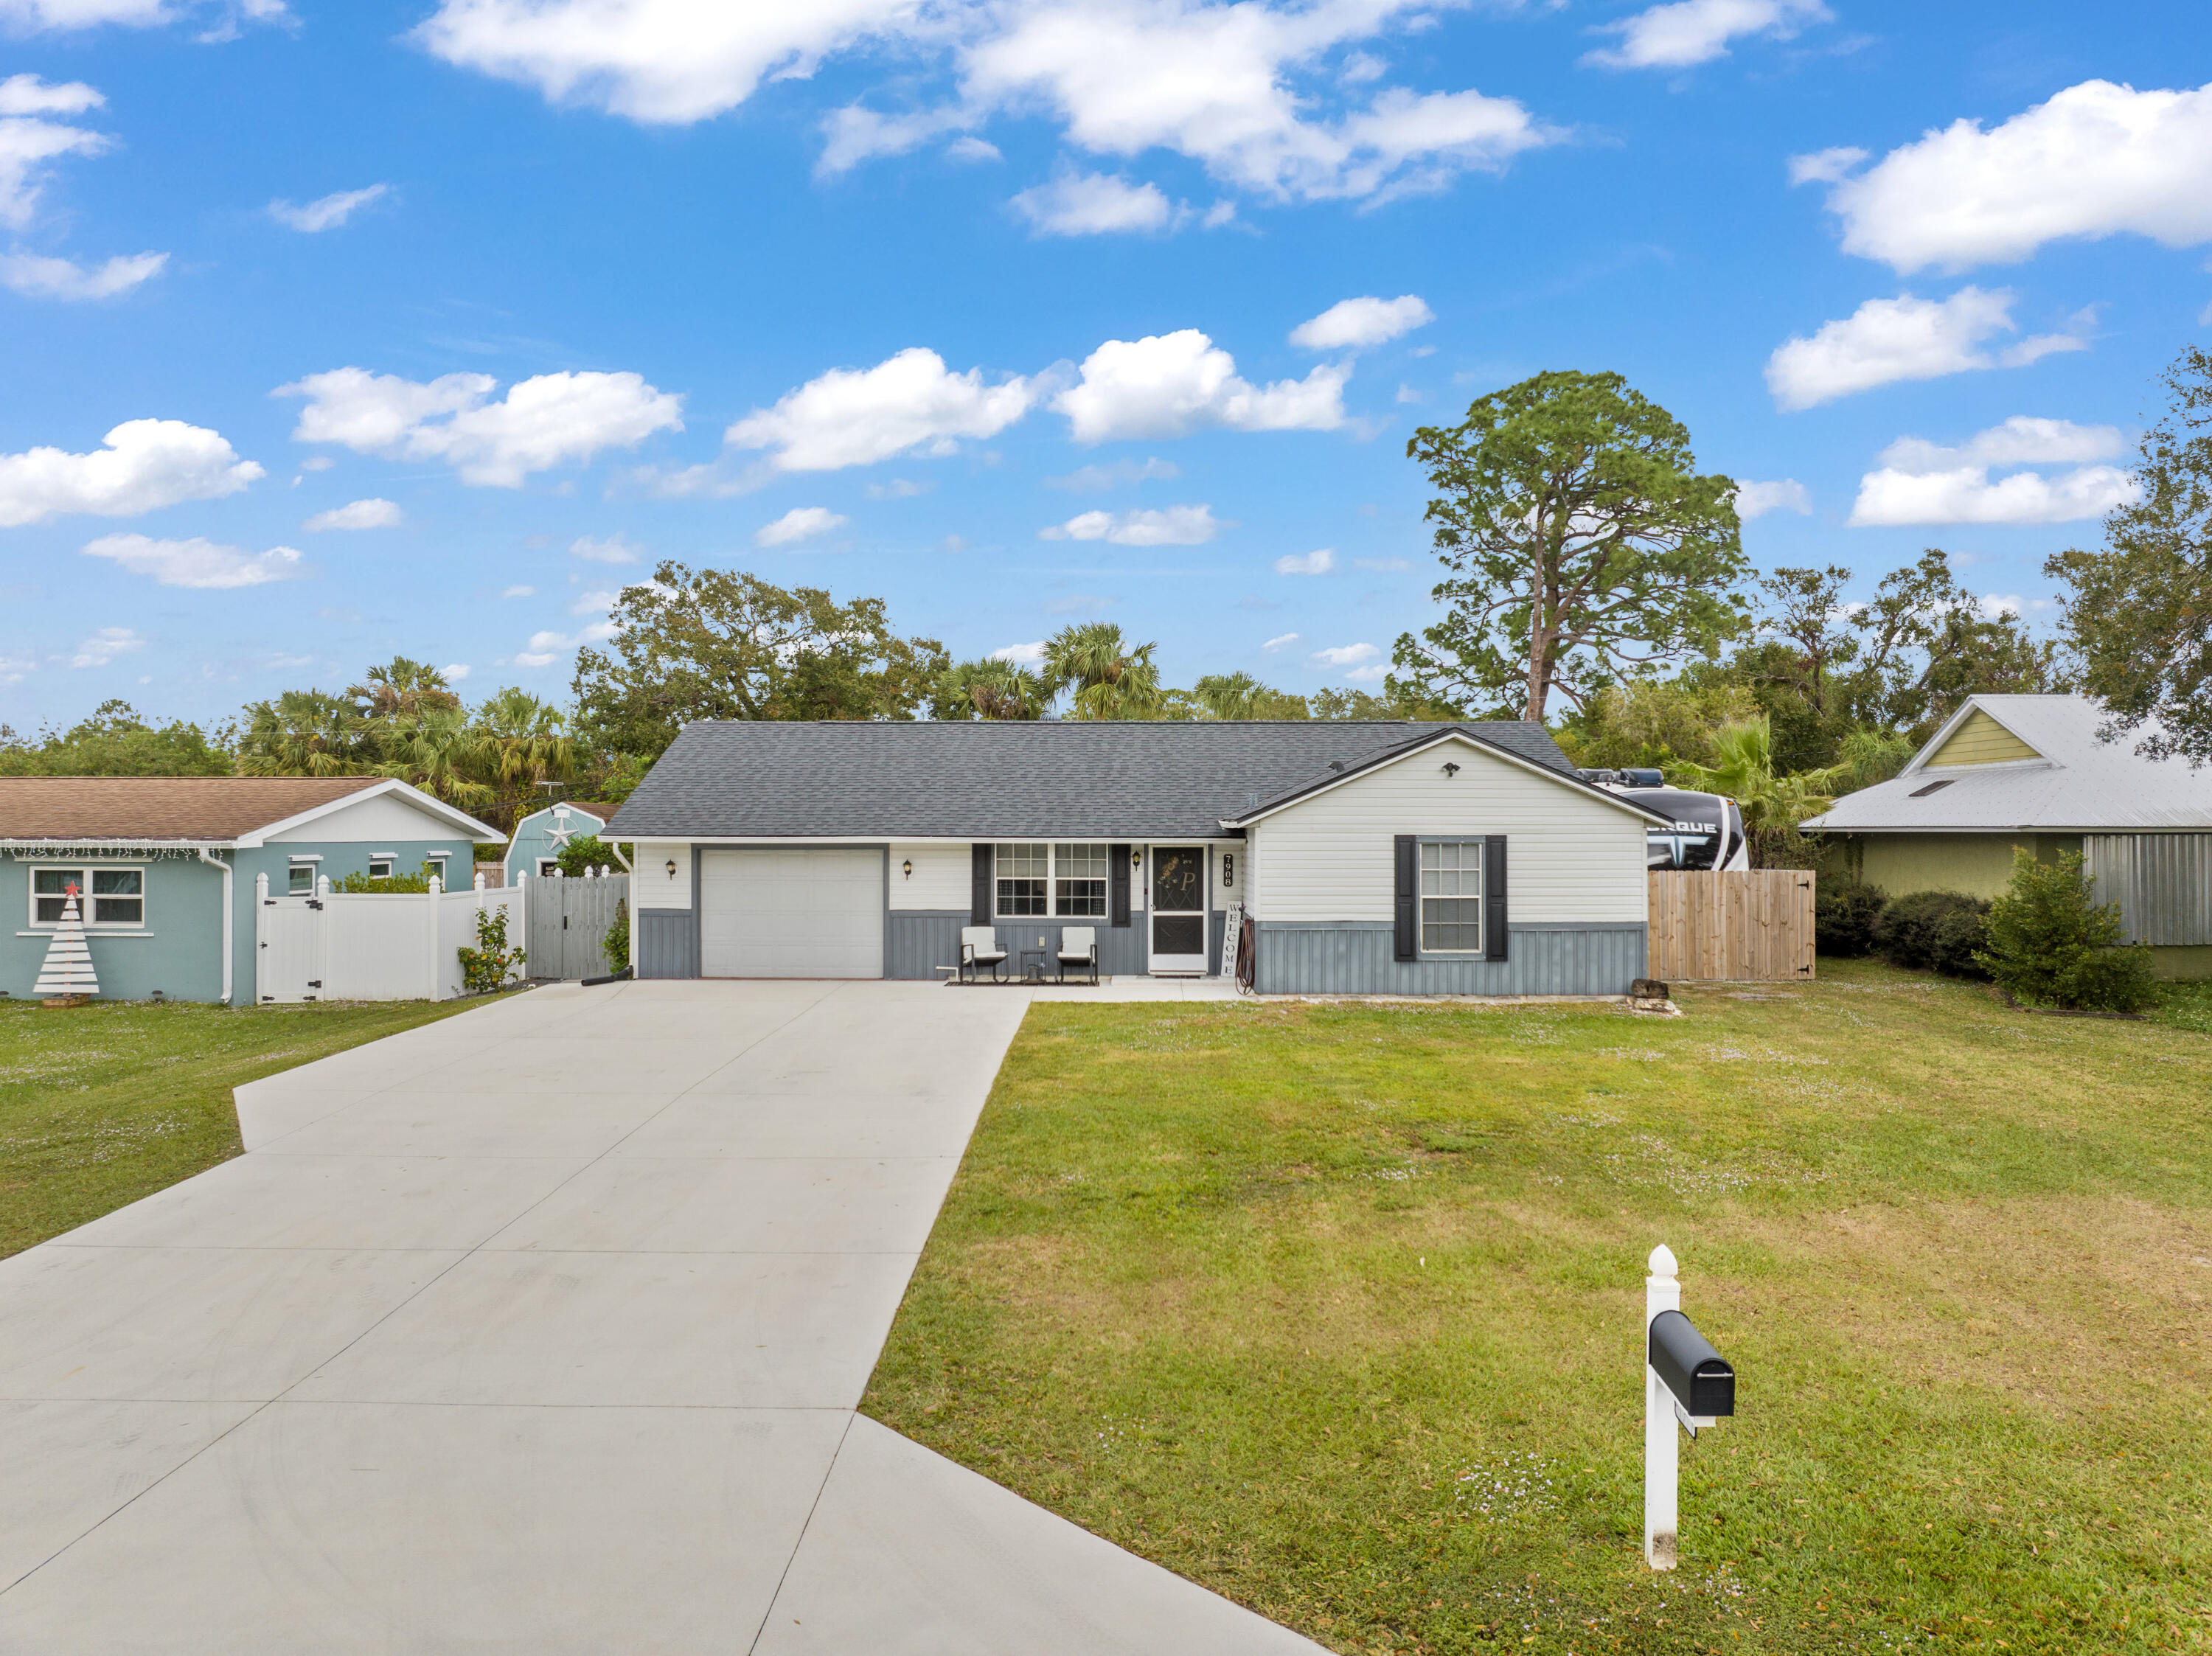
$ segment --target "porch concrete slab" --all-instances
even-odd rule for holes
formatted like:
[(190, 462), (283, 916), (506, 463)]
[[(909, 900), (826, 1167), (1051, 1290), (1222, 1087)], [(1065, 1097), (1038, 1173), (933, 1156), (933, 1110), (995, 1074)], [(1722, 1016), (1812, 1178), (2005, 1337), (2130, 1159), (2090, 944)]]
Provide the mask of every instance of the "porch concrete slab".
[(744, 1651), (753, 1639), (848, 1417), (842, 1411), (618, 1409), (488, 1409), (285, 1403), (273, 1404), (0, 1598), (0, 1650), (70, 1656), (608, 1656), (608, 1653)]
[(763, 1253), (890, 1253), (919, 1255), (957, 1166), (957, 1158), (823, 1157), (775, 1159), (680, 1159), (609, 1156), (586, 1168), (484, 1244), (484, 1250), (610, 1251)]
[(96, 1247), (47, 1243), (0, 1262), (0, 1398), (268, 1400), (283, 1393), (366, 1331), (462, 1257), (459, 1252)]
[(675, 1101), (678, 1093), (549, 1093), (520, 1099), (512, 1095), (421, 1090), (412, 1085), (356, 1100), (271, 1143), (270, 1148), (290, 1155), (464, 1157), (545, 1156), (586, 1158), (599, 1156)]
[(1322, 1647), (1093, 1535), (864, 1416), (855, 1416), (754, 1650), (758, 1656), (975, 1656), (1052, 1652), (1052, 1656), (1149, 1656), (1153, 1653), (1206, 1653), (1207, 1656), (1321, 1656)]
[(854, 1408), (904, 1292), (913, 1254), (782, 1253), (477, 1253), (469, 1256), (290, 1393), (308, 1399), (462, 1404), (599, 1405), (629, 1404), (685, 1407)]
[(287, 1156), (271, 1149), (240, 1156), (67, 1234), (66, 1241), (77, 1246), (310, 1248), (314, 1249), (471, 1248), (481, 1243), (586, 1165), (580, 1158), (431, 1158)]
[(611, 1157), (806, 1157), (839, 1155), (959, 1158), (977, 1118), (979, 1101), (972, 1096), (920, 1099), (896, 1094), (833, 1094), (814, 1093), (684, 1095), (612, 1149)]
[[(46, 1400), (0, 1402), (0, 1594), (77, 1541), (249, 1416), (261, 1404), (249, 1401), (130, 1402)], [(12, 1596), (0, 1598), (0, 1651), (31, 1653), (41, 1647), (20, 1641)], [(94, 1647), (57, 1640), (43, 1648), (58, 1653)]]

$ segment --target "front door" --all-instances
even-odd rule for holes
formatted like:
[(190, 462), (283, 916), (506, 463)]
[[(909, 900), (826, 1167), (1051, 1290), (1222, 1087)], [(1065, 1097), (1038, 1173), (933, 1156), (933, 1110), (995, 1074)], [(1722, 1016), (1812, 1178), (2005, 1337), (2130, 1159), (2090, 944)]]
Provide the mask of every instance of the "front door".
[(1155, 846), (1152, 852), (1150, 970), (1155, 974), (1204, 975), (1207, 960), (1206, 852), (1203, 846)]

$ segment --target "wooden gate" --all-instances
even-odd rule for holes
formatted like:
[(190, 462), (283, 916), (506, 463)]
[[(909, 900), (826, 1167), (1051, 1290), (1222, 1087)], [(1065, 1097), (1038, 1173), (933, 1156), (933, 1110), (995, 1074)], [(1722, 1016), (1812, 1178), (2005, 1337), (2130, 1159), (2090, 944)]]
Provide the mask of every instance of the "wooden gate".
[(629, 962), (609, 962), (602, 947), (605, 932), (615, 923), (617, 903), (627, 901), (630, 880), (624, 875), (586, 878), (542, 877), (527, 881), (527, 972), (532, 978), (573, 980), (610, 974)]
[(1802, 870), (1758, 870), (1729, 872), (1675, 871), (1649, 874), (1649, 975), (1667, 981), (1730, 980), (1802, 981), (1815, 975), (1814, 873)]

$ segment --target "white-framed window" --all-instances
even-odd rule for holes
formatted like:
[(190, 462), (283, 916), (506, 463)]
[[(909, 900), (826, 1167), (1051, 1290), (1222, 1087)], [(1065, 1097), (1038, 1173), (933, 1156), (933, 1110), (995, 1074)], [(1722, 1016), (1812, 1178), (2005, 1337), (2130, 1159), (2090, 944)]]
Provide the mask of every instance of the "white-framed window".
[(433, 856), (425, 859), (429, 874), (438, 879), (442, 885), (446, 883), (447, 859), (442, 856)]
[(1484, 891), (1483, 842), (1481, 839), (1423, 840), (1419, 848), (1420, 949), (1422, 953), (1480, 953), (1483, 951), (1482, 916)]
[(1000, 843), (994, 846), (995, 913), (1000, 918), (1104, 918), (1108, 913), (1109, 848), (1104, 844), (1076, 843), (1035, 844)]
[(139, 930), (145, 926), (145, 867), (144, 866), (35, 865), (31, 869), (30, 925), (48, 929), (59, 924), (70, 890), (78, 894), (80, 919), (88, 929)]
[(558, 870), (560, 865), (557, 858), (540, 858), (538, 862), (537, 872), (539, 877), (550, 877)]
[(317, 871), (317, 865), (314, 862), (294, 861), (289, 864), (287, 889), (289, 895), (313, 896)]
[(390, 879), (394, 874), (395, 859), (392, 856), (371, 857), (368, 863), (368, 874), (371, 880)]

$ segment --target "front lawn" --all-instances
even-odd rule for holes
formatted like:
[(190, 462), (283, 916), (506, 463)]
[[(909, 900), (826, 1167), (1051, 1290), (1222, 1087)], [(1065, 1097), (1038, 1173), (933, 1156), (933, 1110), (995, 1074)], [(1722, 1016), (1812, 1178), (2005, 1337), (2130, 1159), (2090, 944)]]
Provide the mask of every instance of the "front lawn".
[(66, 1231), (241, 1152), (232, 1089), (239, 1084), (482, 1004), (477, 1000), (229, 1008), (188, 1004), (99, 1003), (72, 1010), (46, 1010), (33, 1002), (0, 1001), (0, 1258)]
[[(1098, 1532), (1343, 1652), (2200, 1651), (2212, 1638), (2212, 1037), (2173, 1022), (2051, 1018), (2005, 1010), (1981, 988), (1859, 963), (1824, 964), (1819, 985), (1683, 988), (1680, 1021), (1593, 1009), (1118, 1004), (1036, 1006), (1010, 1053), (866, 1396), (868, 1413)], [(1662, 1240), (1682, 1259), (1686, 1309), (1738, 1368), (1740, 1416), (1682, 1448), (1682, 1568), (1659, 1577), (1640, 1563), (1643, 1260)]]

